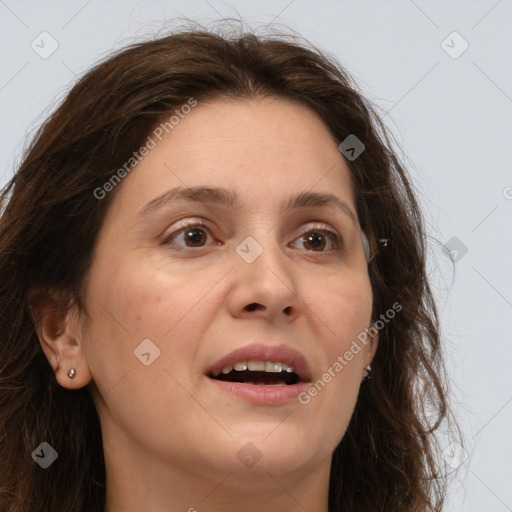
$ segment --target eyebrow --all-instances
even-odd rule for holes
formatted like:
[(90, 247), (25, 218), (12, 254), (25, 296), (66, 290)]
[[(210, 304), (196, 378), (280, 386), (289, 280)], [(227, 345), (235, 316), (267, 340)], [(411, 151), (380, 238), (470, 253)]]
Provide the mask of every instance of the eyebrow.
[[(193, 187), (177, 187), (169, 190), (150, 201), (142, 208), (138, 215), (144, 216), (160, 208), (178, 200), (186, 200), (199, 203), (215, 204), (231, 208), (239, 208), (241, 205), (240, 196), (236, 191), (222, 187), (198, 186)], [(296, 209), (316, 208), (320, 207), (337, 208), (347, 215), (354, 223), (358, 223), (357, 215), (348, 205), (347, 203), (337, 196), (329, 193), (322, 193), (305, 191), (284, 199), (281, 205), (280, 212), (283, 213)]]

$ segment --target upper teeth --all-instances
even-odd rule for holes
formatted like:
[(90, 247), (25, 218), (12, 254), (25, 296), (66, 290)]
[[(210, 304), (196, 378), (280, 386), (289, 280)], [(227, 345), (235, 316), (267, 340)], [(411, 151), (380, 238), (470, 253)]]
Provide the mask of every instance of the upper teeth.
[(284, 371), (291, 373), (295, 371), (293, 367), (290, 366), (285, 363), (269, 361), (250, 360), (248, 361), (242, 361), (227, 365), (222, 369), (222, 374), (229, 374), (232, 370), (239, 371), (243, 371), (247, 370), (252, 371), (261, 371), (273, 373), (277, 373)]

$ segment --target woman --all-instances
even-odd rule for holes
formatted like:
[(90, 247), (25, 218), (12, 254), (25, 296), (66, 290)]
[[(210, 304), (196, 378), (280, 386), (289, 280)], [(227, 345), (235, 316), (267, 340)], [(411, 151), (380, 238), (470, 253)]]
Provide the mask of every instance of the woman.
[(425, 272), (424, 233), (419, 210), (406, 175), (377, 116), (339, 64), (303, 42), (282, 37), (222, 37), (203, 31), (190, 31), (131, 46), (108, 58), (85, 75), (40, 129), (15, 176), (3, 189), (0, 228), (1, 375), (0, 386), (0, 505), (6, 512), (223, 510), (396, 511), (440, 510), (445, 492), (434, 434), (447, 414), (437, 316)]

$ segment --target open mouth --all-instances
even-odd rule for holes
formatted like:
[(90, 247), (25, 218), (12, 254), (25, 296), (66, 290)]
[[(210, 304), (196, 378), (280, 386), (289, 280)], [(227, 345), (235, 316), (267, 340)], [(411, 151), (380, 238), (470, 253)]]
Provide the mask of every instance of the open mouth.
[(292, 367), (284, 363), (267, 361), (242, 361), (224, 367), (221, 372), (215, 375), (211, 372), (208, 376), (213, 379), (225, 382), (240, 383), (248, 384), (258, 386), (266, 386), (293, 385), (302, 381), (299, 376)]

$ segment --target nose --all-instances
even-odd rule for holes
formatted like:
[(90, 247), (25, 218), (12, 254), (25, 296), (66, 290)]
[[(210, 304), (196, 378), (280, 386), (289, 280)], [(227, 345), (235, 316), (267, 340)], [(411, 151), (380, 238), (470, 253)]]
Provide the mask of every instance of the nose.
[[(298, 292), (298, 275), (292, 271), (288, 258), (277, 244), (270, 241), (270, 237), (265, 237), (265, 244), (260, 244), (250, 237), (242, 242), (233, 255), (234, 267), (230, 274), (231, 288), (227, 301), (228, 310), (234, 318), (262, 318), (274, 322), (283, 321), (287, 323), (291, 323), (303, 314), (303, 303)], [(251, 258), (244, 256), (252, 252)], [(255, 254), (260, 254), (254, 259)]]

